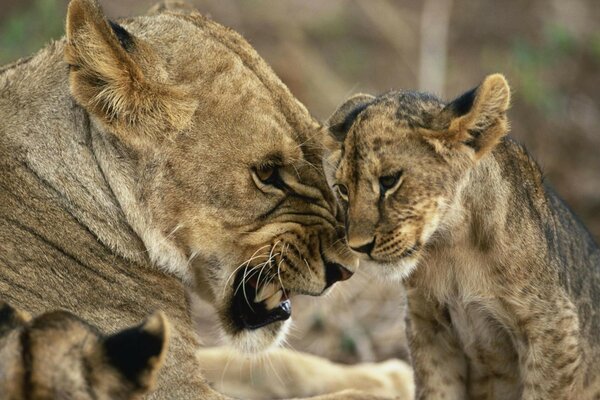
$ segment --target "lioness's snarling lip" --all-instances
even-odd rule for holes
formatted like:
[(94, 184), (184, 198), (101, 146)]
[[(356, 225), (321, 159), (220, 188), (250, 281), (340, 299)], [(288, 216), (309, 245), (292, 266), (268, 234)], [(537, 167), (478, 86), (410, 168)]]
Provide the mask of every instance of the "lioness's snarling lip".
[(243, 279), (246, 274), (242, 269), (236, 276), (234, 283), (234, 292), (230, 310), (232, 321), (238, 330), (252, 330), (257, 329), (278, 321), (283, 321), (289, 319), (291, 315), (291, 301), (288, 297), (289, 293), (277, 282), (271, 282), (267, 283), (264, 279), (259, 283), (259, 278), (255, 275), (249, 278)]

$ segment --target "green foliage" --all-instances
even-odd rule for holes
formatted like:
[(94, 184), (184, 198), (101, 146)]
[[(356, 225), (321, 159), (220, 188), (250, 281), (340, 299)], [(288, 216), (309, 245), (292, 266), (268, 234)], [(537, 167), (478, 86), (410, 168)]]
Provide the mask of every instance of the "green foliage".
[(24, 10), (17, 10), (14, 14), (7, 16), (5, 21), (0, 26), (0, 65), (2, 65), (28, 55), (39, 49), (52, 38), (53, 39), (61, 37), (64, 32), (64, 26), (65, 6), (64, 1), (56, 0), (34, 0), (30, 7)]
[(535, 43), (519, 38), (514, 41), (511, 51), (514, 73), (519, 81), (519, 88), (521, 99), (549, 114), (555, 113), (563, 102), (560, 93), (554, 88), (549, 80), (543, 78), (547, 77), (548, 71), (556, 70), (562, 64), (568, 61), (574, 54), (582, 49), (582, 44), (573, 37), (565, 27), (558, 25), (550, 24), (545, 27), (540, 43)]
[(341, 338), (340, 343), (342, 350), (345, 354), (356, 355), (357, 353), (357, 345), (353, 337), (347, 334), (344, 334)]

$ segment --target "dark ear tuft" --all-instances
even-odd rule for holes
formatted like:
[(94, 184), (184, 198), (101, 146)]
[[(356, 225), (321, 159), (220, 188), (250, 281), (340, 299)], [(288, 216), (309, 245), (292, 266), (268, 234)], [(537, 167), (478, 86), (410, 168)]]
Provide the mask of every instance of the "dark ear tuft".
[(16, 309), (11, 306), (7, 303), (0, 301), (0, 337), (17, 327), (25, 325), (30, 319), (30, 316), (26, 313), (22, 311)]
[(479, 86), (465, 93), (450, 103), (443, 109), (438, 117), (440, 128), (427, 136), (433, 141), (436, 148), (441, 149), (437, 144), (443, 144), (447, 146), (465, 145), (473, 149), (476, 160), (491, 151), (508, 132), (508, 123), (506, 114), (510, 104), (510, 88), (505, 78), (500, 74), (494, 74), (486, 77)]
[(125, 50), (129, 51), (133, 48), (134, 44), (134, 40), (130, 33), (120, 25), (112, 21), (109, 21), (110, 26), (115, 34), (120, 43)]
[(333, 114), (328, 120), (327, 124), (330, 133), (337, 141), (342, 142), (345, 138), (352, 125), (360, 113), (373, 101), (375, 97), (365, 94), (357, 94), (345, 101)]
[(468, 113), (471, 109), (473, 105), (478, 87), (477, 87), (468, 91), (457, 98), (450, 103), (446, 108), (447, 110), (451, 111), (452, 115), (456, 117), (462, 116)]
[(104, 341), (104, 351), (109, 363), (115, 368), (130, 382), (140, 389), (147, 389), (151, 387), (156, 373), (160, 367), (167, 351), (168, 343), (168, 323), (162, 312), (157, 312), (151, 316), (139, 326), (127, 329), (108, 337)]

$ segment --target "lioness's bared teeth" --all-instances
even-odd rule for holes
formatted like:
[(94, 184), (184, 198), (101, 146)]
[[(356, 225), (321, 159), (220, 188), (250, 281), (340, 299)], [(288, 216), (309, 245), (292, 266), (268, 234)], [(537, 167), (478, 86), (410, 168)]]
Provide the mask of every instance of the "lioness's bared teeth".
[(260, 290), (257, 293), (254, 300), (255, 303), (258, 303), (272, 296), (279, 288), (273, 283), (272, 283), (265, 285), (261, 286)]
[(282, 290), (279, 290), (271, 296), (265, 300), (265, 306), (267, 310), (270, 310), (276, 308), (281, 303), (283, 292)]

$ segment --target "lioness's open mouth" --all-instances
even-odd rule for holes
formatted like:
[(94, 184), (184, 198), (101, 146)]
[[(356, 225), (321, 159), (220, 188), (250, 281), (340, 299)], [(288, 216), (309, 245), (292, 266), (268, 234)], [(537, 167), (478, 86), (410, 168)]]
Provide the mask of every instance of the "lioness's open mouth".
[(291, 302), (287, 295), (289, 295), (281, 285), (277, 279), (272, 279), (269, 283), (266, 276), (261, 276), (253, 270), (250, 274), (243, 270), (238, 272), (234, 281), (234, 295), (231, 308), (232, 320), (238, 329), (257, 329), (277, 321), (287, 320), (291, 315)]
[[(237, 273), (234, 283), (234, 292), (231, 307), (231, 316), (234, 324), (240, 331), (245, 329), (252, 330), (257, 329), (278, 321), (283, 321), (291, 318), (291, 302), (290, 297), (292, 293), (284, 288), (278, 276), (274, 276), (267, 273), (263, 274), (257, 269), (249, 270), (241, 270)], [(353, 274), (340, 264), (325, 262), (325, 290), (338, 281), (347, 279)]]

